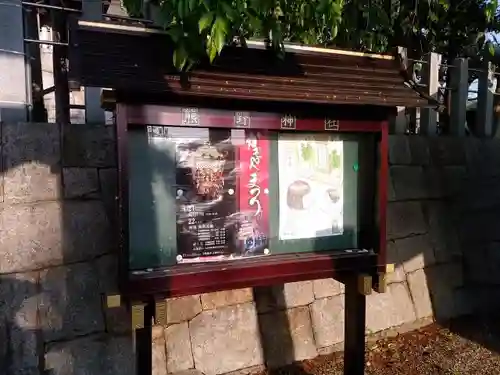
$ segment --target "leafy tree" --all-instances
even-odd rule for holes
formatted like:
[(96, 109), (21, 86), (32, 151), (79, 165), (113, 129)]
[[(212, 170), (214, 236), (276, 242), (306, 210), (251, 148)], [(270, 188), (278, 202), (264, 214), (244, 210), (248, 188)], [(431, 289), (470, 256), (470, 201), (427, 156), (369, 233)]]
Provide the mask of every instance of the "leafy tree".
[[(427, 52), (434, 51), (441, 53), (449, 60), (459, 56), (477, 56), (484, 46), (485, 32), (497, 30), (498, 20), (498, 0), (378, 0), (150, 0), (154, 11), (159, 13), (162, 23), (175, 45), (174, 62), (179, 69), (186, 69), (207, 56), (212, 62), (225, 45), (236, 42), (244, 45), (248, 38), (263, 39), (278, 53), (282, 53), (284, 41), (304, 43), (310, 45), (334, 46), (364, 51), (387, 52), (396, 46), (406, 46), (410, 52), (410, 56), (418, 57)], [(143, 15), (143, 0), (121, 0), (131, 16)]]

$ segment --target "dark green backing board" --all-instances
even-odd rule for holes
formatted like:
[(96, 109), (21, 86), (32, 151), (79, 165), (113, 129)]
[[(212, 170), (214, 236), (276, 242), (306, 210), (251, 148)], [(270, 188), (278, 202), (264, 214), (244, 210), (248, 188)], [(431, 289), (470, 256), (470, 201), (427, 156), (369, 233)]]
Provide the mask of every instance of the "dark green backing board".
[[(129, 193), (129, 269), (134, 270), (176, 265), (177, 246), (176, 235), (175, 190), (173, 186), (175, 182), (175, 167), (174, 144), (165, 139), (162, 146), (153, 146), (149, 144), (145, 128), (130, 129), (128, 133)], [(353, 249), (358, 247), (359, 210), (358, 203), (360, 195), (358, 181), (366, 165), (372, 161), (365, 157), (359, 158), (361, 148), (370, 138), (360, 133), (353, 134), (339, 133), (331, 139), (343, 141), (343, 193), (344, 199), (343, 234), (339, 235), (297, 240), (282, 240), (278, 239), (279, 223), (279, 189), (278, 166), (272, 164), (269, 185), (269, 198), (270, 250), (271, 254), (279, 254), (301, 252), (318, 252), (328, 250), (337, 250)], [(271, 141), (270, 146), (270, 162), (278, 163), (278, 143)], [(276, 140), (278, 132), (270, 133), (271, 140)]]

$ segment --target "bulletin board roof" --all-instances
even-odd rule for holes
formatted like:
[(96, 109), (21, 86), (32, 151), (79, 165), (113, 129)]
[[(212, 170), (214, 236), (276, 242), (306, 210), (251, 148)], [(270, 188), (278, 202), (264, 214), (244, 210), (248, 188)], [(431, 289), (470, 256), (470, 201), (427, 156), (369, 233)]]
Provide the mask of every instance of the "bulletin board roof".
[(367, 54), (350, 51), (306, 47), (298, 45), (287, 45), (284, 59), (278, 58), (273, 52), (266, 50), (262, 42), (250, 41), (247, 47), (226, 47), (213, 64), (202, 63), (187, 74), (179, 74), (172, 65), (172, 46), (167, 35), (158, 29), (104, 22), (79, 21), (71, 30), (70, 57), (70, 79), (78, 85), (148, 93), (169, 94), (185, 97), (211, 98), (328, 104), (368, 105), (389, 107), (402, 106), (410, 107), (427, 106), (427, 101), (405, 85), (396, 60), (390, 55)]

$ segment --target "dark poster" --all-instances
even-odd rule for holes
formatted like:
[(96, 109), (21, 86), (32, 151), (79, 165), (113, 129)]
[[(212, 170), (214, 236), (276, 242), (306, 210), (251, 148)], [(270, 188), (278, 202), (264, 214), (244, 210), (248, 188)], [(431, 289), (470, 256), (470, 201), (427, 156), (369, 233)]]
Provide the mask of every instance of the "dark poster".
[(206, 139), (172, 139), (176, 145), (176, 165), (175, 188), (177, 240), (177, 254), (176, 259), (178, 263), (199, 262), (227, 260), (256, 255), (264, 255), (268, 253), (268, 228), (267, 224), (268, 198), (267, 174), (268, 164), (268, 142), (258, 134), (232, 130), (209, 129)]

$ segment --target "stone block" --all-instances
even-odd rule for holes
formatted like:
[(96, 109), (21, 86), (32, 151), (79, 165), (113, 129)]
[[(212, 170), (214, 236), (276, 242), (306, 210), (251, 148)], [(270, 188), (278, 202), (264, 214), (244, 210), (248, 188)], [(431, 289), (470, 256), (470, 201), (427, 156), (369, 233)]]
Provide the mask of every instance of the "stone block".
[(466, 158), (466, 163), (467, 171), (470, 176), (479, 176), (483, 174), (483, 171), (487, 157), (482, 150), (483, 140), (475, 137), (467, 137), (464, 141), (465, 150)]
[[(446, 196), (446, 182), (443, 178), (443, 169), (447, 168), (430, 166), (423, 169), (423, 175), (422, 177), (425, 182), (425, 198), (435, 199), (442, 198)], [(449, 168), (455, 168), (454, 166)]]
[(309, 310), (307, 306), (303, 306), (287, 310), (277, 311), (267, 314), (260, 315), (259, 318), (266, 362), (266, 365), (271, 368), (275, 368), (287, 365), (296, 361), (300, 361), (316, 357), (317, 353), (312, 328)]
[(431, 158), (431, 162), (435, 165), (466, 165), (466, 148), (464, 140), (462, 138), (454, 137), (439, 137), (437, 138), (429, 138), (429, 147)]
[[(455, 291), (462, 289), (464, 284), (463, 277), (463, 267), (461, 263), (453, 263), (438, 265), (427, 270), (427, 275), (428, 285), (431, 296), (435, 316), (439, 319), (444, 319), (453, 318), (462, 314), (464, 310), (463, 301), (459, 300), (461, 296)], [(469, 303), (473, 304), (472, 298)], [(483, 272), (486, 272), (483, 268)]]
[(59, 198), (60, 194), (59, 173), (55, 172), (52, 167), (43, 165), (37, 162), (31, 162), (22, 164), (10, 169), (2, 176), (3, 182), (3, 187), (4, 201), (8, 203), (21, 203), (52, 200)]
[(455, 298), (455, 290), (449, 288), (443, 285), (437, 284), (432, 286), (431, 291), (431, 296), (435, 318), (439, 320), (446, 320), (457, 316), (457, 310)]
[(471, 315), (477, 312), (477, 303), (475, 303), (474, 298), (471, 292), (468, 288), (459, 288), (454, 290), (454, 294), (455, 316), (457, 317), (462, 316)]
[[(0, 204), (4, 202), (4, 178), (3, 173), (0, 173)], [(0, 164), (1, 162), (1, 147), (0, 145)]]
[(94, 198), (99, 196), (99, 183), (97, 169), (93, 168), (63, 168), (63, 176), (64, 194), (65, 198)]
[(282, 285), (278, 285), (267, 287), (260, 287), (254, 288), (254, 296), (259, 313), (269, 312), (275, 310), (308, 305), (314, 301), (313, 283), (310, 280), (305, 282), (295, 282)]
[[(8, 330), (10, 327), (11, 322), (10, 317), (5, 317), (2, 311), (0, 314), (0, 340), (3, 344), (0, 347), (0, 369), (3, 369), (6, 374), (9, 369), (11, 365), (9, 360), (8, 354), (10, 350), (10, 343), (9, 332)], [(9, 327), (6, 325), (9, 324)], [(1, 283), (0, 286), (1, 289)]]
[(470, 245), (466, 245), (464, 249), (463, 266), (464, 264), (464, 277), (467, 284), (480, 284), (485, 285), (489, 284), (491, 277), (492, 265), (488, 256), (488, 246), (471, 243)]
[(442, 176), (444, 188), (444, 193), (446, 197), (454, 198), (459, 197), (464, 190), (469, 191), (466, 186), (468, 185), (467, 180), (467, 172), (465, 166), (447, 166), (442, 169)]
[(497, 229), (500, 228), (500, 210), (490, 210), (486, 211), (473, 213), (469, 213), (460, 217), (460, 221), (458, 224), (458, 228), (459, 238), (461, 242), (473, 243), (474, 242), (483, 243), (500, 241), (500, 231)]
[(188, 321), (195, 317), (202, 311), (202, 307), (199, 295), (195, 295), (189, 296), (167, 299), (167, 324), (171, 324), (183, 322)]
[(63, 130), (63, 165), (69, 167), (116, 167), (115, 138), (115, 127), (97, 126), (86, 124), (66, 127)]
[[(173, 375), (205, 375), (200, 371), (196, 369), (191, 369), (187, 370), (181, 371), (173, 373), (171, 374)], [(226, 374), (227, 375), (230, 373)]]
[[(438, 319), (448, 319), (461, 315), (464, 308), (463, 301), (459, 300), (461, 296), (456, 291), (463, 288), (463, 268), (460, 262), (438, 265), (427, 270), (427, 275), (428, 285), (431, 296), (435, 317)], [(469, 303), (473, 304), (472, 298)], [(483, 272), (486, 272), (483, 268)]]
[(390, 171), (392, 182), (394, 187), (396, 200), (402, 200), (421, 199), (426, 197), (427, 195), (422, 167), (418, 166), (391, 166)]
[(0, 256), (2, 260), (0, 264), (0, 273), (8, 273), (40, 268), (61, 263), (63, 258), (62, 240), (61, 209), (60, 204), (55, 202), (49, 202), (30, 206), (5, 206), (0, 217)]
[[(99, 280), (99, 289), (104, 295), (102, 296), (117, 294), (119, 294), (118, 281), (118, 257), (115, 255), (107, 255), (100, 258), (96, 264), (97, 266), (97, 276)], [(124, 303), (120, 307), (112, 308), (108, 308), (104, 307), (104, 315), (106, 330), (106, 332), (120, 334), (130, 333), (132, 328), (130, 311)]]
[(390, 164), (397, 165), (406, 165), (411, 163), (411, 159), (410, 148), (408, 142), (408, 136), (396, 135), (390, 135), (389, 138), (389, 160)]
[(407, 289), (404, 283), (389, 284), (387, 293), (379, 294), (375, 293), (367, 297), (367, 304), (366, 325), (368, 333), (372, 333), (404, 324), (416, 320), (414, 308)]
[(244, 288), (246, 289), (241, 289), (224, 291), (205, 294), (201, 294), (201, 300), (202, 306), (204, 310), (214, 309), (220, 307), (232, 305), (249, 302), (253, 301), (253, 294), (251, 288)]
[(500, 153), (498, 149), (500, 145), (500, 143), (498, 139), (487, 140), (474, 137), (466, 137), (465, 139), (467, 164), (467, 173), (469, 177), (482, 179), (492, 177), (496, 177), (500, 175)]
[(61, 196), (60, 191), (60, 142), (59, 127), (54, 124), (19, 123), (15, 124), (3, 124), (2, 145), (2, 157), (3, 161), (2, 172), (4, 183), (4, 201), (12, 203), (30, 202), (56, 199)]
[(167, 368), (166, 351), (164, 329), (162, 326), (153, 326), (152, 329), (152, 375), (167, 375)]
[(424, 219), (422, 207), (420, 202), (396, 202), (388, 204), (387, 231), (387, 235), (389, 239), (403, 238), (411, 235), (422, 234), (426, 233), (428, 230)]
[(254, 366), (234, 371), (224, 374), (227, 375), (255, 375), (264, 373), (266, 370), (266, 366), (264, 365), (257, 365), (259, 366)]
[(114, 334), (126, 334), (132, 332), (131, 317), (130, 312), (125, 305), (119, 307), (113, 308), (104, 308), (104, 316), (105, 322), (106, 332)]
[(489, 279), (489, 283), (495, 285), (500, 285), (500, 243), (490, 243), (487, 248), (487, 258), (490, 265)]
[(98, 277), (100, 267), (98, 262), (80, 263), (47, 269), (40, 273), (41, 296), (40, 311), (40, 321), (45, 341), (53, 341), (71, 338), (97, 332), (104, 331), (104, 324), (101, 293), (103, 288)]
[(3, 260), (0, 264), (0, 273), (6, 273), (37, 269), (66, 262), (74, 262), (92, 258), (113, 250), (110, 238), (110, 229), (102, 204), (97, 201), (87, 201), (83, 202), (65, 202), (63, 207), (62, 202), (47, 202), (29, 205), (4, 207), (0, 219), (0, 255)]
[(496, 286), (493, 287), (485, 285), (478, 285), (474, 286), (469, 286), (462, 292), (465, 292), (463, 297), (468, 297), (468, 304), (474, 304), (475, 309), (474, 313), (478, 316), (484, 315), (496, 316), (498, 315), (498, 311), (500, 307), (500, 293), (498, 287)]
[[(193, 319), (189, 325), (195, 368), (207, 375), (216, 375), (263, 364), (263, 358), (257, 316), (257, 312), (253, 303), (248, 303), (237, 305), (229, 306), (213, 310), (204, 311)], [(221, 361), (221, 352), (224, 357)]]
[(85, 337), (71, 341), (66, 341), (52, 344), (47, 346), (45, 357), (45, 365), (47, 373), (51, 375), (80, 375), (84, 374), (113, 375), (136, 375), (135, 362), (135, 357), (132, 340), (130, 336), (111, 337), (103, 335)]
[(437, 263), (446, 263), (461, 258), (462, 251), (453, 220), (455, 214), (450, 206), (444, 202), (433, 201), (425, 204), (424, 209), (425, 215), (428, 223), (429, 233), (429, 239), (434, 251), (435, 258)]
[(115, 254), (111, 254), (100, 257), (97, 261), (93, 262), (95, 266), (99, 281), (99, 290), (107, 294), (119, 294), (118, 279), (118, 256)]
[(99, 174), (99, 181), (101, 194), (110, 222), (114, 223), (116, 219), (118, 207), (118, 181), (117, 170), (113, 168), (107, 168), (105, 169), (99, 169), (98, 176)]
[(434, 264), (435, 260), (434, 251), (427, 235), (418, 235), (416, 236), (409, 237), (402, 239), (396, 240), (395, 245), (397, 248), (398, 257), (403, 266), (404, 272), (409, 273)]
[(391, 175), (392, 174), (388, 173), (387, 182), (387, 198), (389, 202), (392, 202), (396, 200), (396, 194), (394, 186)]
[(484, 210), (490, 210), (495, 207), (496, 208), (500, 207), (500, 193), (498, 187), (500, 183), (500, 178), (496, 177), (488, 178), (464, 179), (461, 190), (457, 193), (453, 202), (457, 207), (457, 208), (462, 214)]
[(427, 270), (429, 277), (429, 289), (431, 290), (435, 288), (445, 288), (451, 290), (463, 287), (464, 285), (464, 274), (463, 266), (462, 262), (453, 262), (444, 264), (436, 265), (432, 267)]
[(428, 137), (414, 136), (409, 136), (411, 137), (405, 136), (408, 138), (408, 142), (410, 150), (412, 164), (416, 165), (427, 166), (430, 162), (430, 153), (428, 141)]
[(403, 266), (400, 259), (398, 254), (397, 247), (394, 241), (387, 241), (387, 263), (396, 265), (395, 266), (394, 272), (387, 274), (387, 282), (390, 283), (398, 282), (402, 282), (406, 281), (406, 275), (404, 271)]
[(39, 303), (38, 278), (38, 273), (27, 273), (23, 274), (18, 274), (0, 275), (0, 369), (7, 371), (6, 375), (23, 374), (35, 374), (34, 370), (38, 367), (39, 362), (37, 320), (37, 311)]
[(315, 300), (310, 306), (311, 315), (313, 330), (317, 348), (321, 348), (330, 346), (344, 341), (344, 313), (345, 307), (343, 294), (332, 297)]
[(191, 347), (191, 341), (189, 331), (188, 322), (171, 325), (165, 328), (166, 353), (167, 367), (168, 373), (174, 373), (194, 368), (194, 362)]
[(66, 262), (90, 259), (100, 255), (110, 253), (116, 250), (117, 244), (112, 240), (114, 236), (102, 202), (89, 200), (90, 201), (66, 201), (62, 207), (64, 256)]
[(426, 274), (423, 269), (420, 269), (407, 275), (408, 280), (408, 284), (415, 308), (416, 314), (417, 319), (422, 319), (433, 315), (433, 311), (432, 304), (430, 296), (429, 287), (432, 287), (428, 283)]
[(344, 293), (345, 289), (344, 284), (332, 278), (328, 279), (313, 280), (313, 290), (315, 298), (318, 299), (334, 296)]

